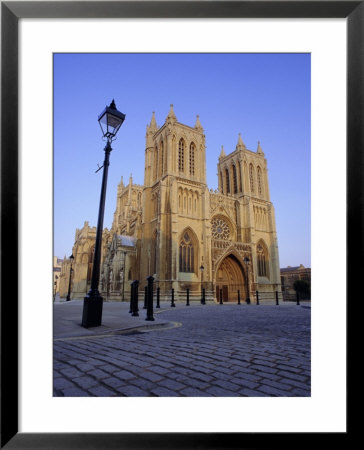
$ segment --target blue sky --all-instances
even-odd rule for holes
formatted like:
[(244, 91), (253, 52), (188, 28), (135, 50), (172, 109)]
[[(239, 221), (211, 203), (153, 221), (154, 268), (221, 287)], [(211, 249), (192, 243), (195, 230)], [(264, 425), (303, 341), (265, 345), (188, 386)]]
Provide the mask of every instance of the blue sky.
[(117, 186), (122, 176), (127, 183), (131, 173), (136, 184), (143, 184), (144, 170), (145, 132), (154, 110), (158, 125), (162, 125), (172, 103), (178, 121), (193, 127), (198, 113), (206, 136), (206, 166), (208, 188), (217, 189), (217, 163), (222, 144), (227, 154), (235, 150), (239, 132), (248, 149), (256, 151), (258, 140), (267, 158), (271, 199), (275, 209), (280, 261), (280, 267), (300, 265), (311, 267), (311, 206), (310, 97), (310, 54), (54, 54), (54, 254), (62, 258), (71, 254), (76, 228), (82, 228), (84, 221), (96, 227), (100, 193), (102, 172), (95, 173), (98, 164), (103, 165), (104, 145), (97, 117), (113, 98), (118, 109), (127, 116), (113, 144), (110, 161), (104, 221), (104, 227), (110, 228), (115, 210)]

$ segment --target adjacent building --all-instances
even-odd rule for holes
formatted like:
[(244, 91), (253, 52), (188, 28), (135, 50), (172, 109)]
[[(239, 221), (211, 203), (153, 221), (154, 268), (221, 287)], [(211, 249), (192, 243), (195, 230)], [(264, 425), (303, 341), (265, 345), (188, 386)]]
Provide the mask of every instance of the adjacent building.
[[(310, 287), (311, 283), (311, 268), (307, 268), (300, 264), (299, 266), (283, 268), (280, 269), (281, 279), (281, 288), (284, 301), (296, 301), (296, 292), (294, 288), (294, 284), (296, 280), (303, 280), (307, 282)], [(310, 300), (310, 293), (300, 294), (301, 300)]]

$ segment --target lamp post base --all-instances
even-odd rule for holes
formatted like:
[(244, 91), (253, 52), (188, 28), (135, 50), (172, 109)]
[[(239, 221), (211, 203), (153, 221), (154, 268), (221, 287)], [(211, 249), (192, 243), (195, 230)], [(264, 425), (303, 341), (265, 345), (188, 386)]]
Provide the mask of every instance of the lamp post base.
[(101, 326), (102, 316), (103, 302), (103, 298), (99, 295), (95, 296), (88, 296), (84, 297), (83, 313), (82, 320), (82, 326), (86, 328)]

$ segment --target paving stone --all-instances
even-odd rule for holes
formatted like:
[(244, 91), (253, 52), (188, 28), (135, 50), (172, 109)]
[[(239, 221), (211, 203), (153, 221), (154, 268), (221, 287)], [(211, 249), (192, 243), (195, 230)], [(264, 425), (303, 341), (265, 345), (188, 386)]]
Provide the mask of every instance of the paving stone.
[(181, 383), (167, 378), (168, 379), (163, 379), (158, 382), (158, 385), (170, 389), (177, 391), (185, 387), (185, 386), (186, 385)]
[(91, 377), (86, 375), (79, 377), (73, 379), (72, 381), (82, 388), (87, 389), (94, 386), (98, 385), (98, 381)]
[(205, 392), (201, 390), (194, 388), (188, 387), (183, 389), (178, 393), (181, 395), (189, 397), (211, 397), (212, 395)]
[(298, 381), (304, 382), (306, 381), (306, 377), (296, 374), (291, 373), (291, 372), (284, 371), (280, 371), (276, 374), (279, 375), (284, 378), (287, 378), (292, 379)]
[(76, 368), (83, 372), (88, 372), (86, 371), (94, 370), (95, 369), (95, 365), (88, 362), (79, 362), (75, 365), (76, 367)]
[(244, 388), (239, 391), (238, 392), (240, 396), (253, 397), (265, 397), (268, 395), (263, 392), (260, 392), (252, 389), (246, 388)]
[(74, 384), (65, 378), (57, 378), (53, 380), (53, 385), (54, 389), (60, 390), (74, 387)]
[(309, 390), (305, 390), (297, 388), (295, 388), (291, 390), (292, 395), (300, 397), (310, 397), (311, 395), (311, 391)]
[(175, 397), (180, 395), (176, 392), (167, 388), (158, 386), (158, 387), (155, 388), (151, 390), (151, 394), (155, 395), (153, 396), (164, 397)]
[(164, 374), (170, 373), (170, 369), (164, 368), (165, 367), (155, 366), (151, 366), (147, 369), (150, 371), (161, 375), (166, 375)]
[(274, 387), (264, 384), (259, 386), (258, 390), (265, 393), (270, 396), (275, 396), (279, 397), (286, 396), (293, 396), (288, 391), (274, 388)]
[(63, 390), (62, 391), (64, 397), (88, 397), (91, 395), (87, 392), (82, 390), (82, 389), (75, 387), (71, 387), (73, 388), (67, 388)]
[(159, 374), (158, 374), (151, 372), (145, 371), (140, 373), (140, 376), (150, 381), (154, 382), (158, 381), (162, 379), (162, 376)]
[(83, 375), (82, 372), (81, 372), (75, 368), (71, 367), (71, 368), (64, 369), (60, 369), (60, 373), (64, 376), (69, 377), (67, 378), (72, 378), (77, 377)]
[(90, 375), (97, 379), (97, 380), (101, 380), (101, 379), (109, 377), (109, 374), (105, 372), (102, 370), (98, 369), (94, 369), (94, 370), (88, 372), (88, 375)]
[(117, 395), (115, 392), (103, 386), (98, 385), (89, 389), (88, 392), (98, 397), (112, 397)]
[(145, 397), (150, 395), (148, 392), (141, 389), (135, 386), (131, 385), (126, 385), (118, 388), (116, 388), (116, 391), (124, 396), (131, 397)]
[(114, 371), (114, 376), (121, 379), (122, 380), (129, 380), (133, 378), (135, 378), (135, 374), (132, 373), (124, 370), (121, 371), (115, 372)]
[(292, 386), (289, 385), (282, 382), (282, 383), (270, 380), (271, 379), (261, 379), (260, 382), (260, 384), (270, 386), (280, 390), (286, 391), (290, 391), (292, 390)]
[(221, 388), (217, 386), (212, 386), (205, 390), (205, 392), (210, 394), (214, 396), (220, 397), (224, 397), (239, 396), (239, 394), (235, 392), (225, 389)]
[(108, 378), (104, 378), (102, 379), (102, 383), (107, 385), (113, 388), (116, 388), (121, 386), (125, 386), (125, 382), (115, 377), (110, 377)]

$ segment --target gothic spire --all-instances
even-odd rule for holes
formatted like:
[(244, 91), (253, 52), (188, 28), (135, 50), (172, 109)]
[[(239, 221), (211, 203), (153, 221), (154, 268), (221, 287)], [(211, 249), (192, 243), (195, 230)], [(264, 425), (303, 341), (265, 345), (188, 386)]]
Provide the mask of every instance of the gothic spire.
[(154, 131), (158, 128), (157, 125), (155, 116), (155, 112), (153, 110), (151, 121), (149, 127), (149, 129)]
[(225, 153), (223, 145), (221, 146), (221, 150), (220, 154), (219, 159), (224, 158), (226, 155), (226, 153)]
[(175, 115), (173, 107), (173, 104), (170, 104), (170, 109), (168, 115), (166, 119), (166, 122), (173, 123), (177, 121), (176, 115)]
[(195, 129), (200, 130), (198, 131), (202, 131), (203, 130), (202, 126), (200, 122), (199, 115), (197, 115), (196, 118)]
[(257, 153), (260, 154), (264, 154), (261, 147), (260, 142), (259, 140), (258, 142)]
[(246, 147), (241, 137), (241, 133), (239, 133), (238, 144), (237, 142), (236, 150), (242, 150), (246, 149)]

